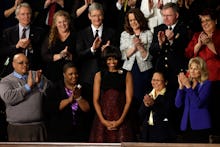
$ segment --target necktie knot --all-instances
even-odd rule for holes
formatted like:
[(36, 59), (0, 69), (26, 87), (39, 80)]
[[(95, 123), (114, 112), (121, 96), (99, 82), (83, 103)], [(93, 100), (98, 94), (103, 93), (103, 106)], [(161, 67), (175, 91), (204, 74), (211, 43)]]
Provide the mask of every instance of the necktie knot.
[(168, 29), (171, 30), (172, 30), (172, 26), (169, 26)]

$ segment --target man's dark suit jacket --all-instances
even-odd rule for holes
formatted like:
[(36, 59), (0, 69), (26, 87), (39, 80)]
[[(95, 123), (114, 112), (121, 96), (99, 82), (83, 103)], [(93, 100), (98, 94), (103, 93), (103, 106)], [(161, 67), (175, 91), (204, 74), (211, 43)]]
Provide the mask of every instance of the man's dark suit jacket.
[[(33, 50), (33, 53), (29, 53), (28, 56), (30, 67), (30, 69), (34, 69), (35, 70), (41, 68), (41, 59), (40, 52), (42, 40), (44, 36), (44, 33), (42, 29), (38, 27), (36, 27), (30, 26), (30, 33), (29, 38), (31, 41), (32, 46)], [(17, 49), (16, 46), (16, 45), (19, 40), (19, 26), (17, 25), (6, 29), (3, 33), (3, 37), (4, 49), (7, 56), (11, 58), (10, 60), (12, 61), (13, 56), (18, 53), (23, 53), (23, 49), (21, 48)], [(13, 69), (8, 69), (11, 70)], [(9, 64), (11, 64), (10, 62)]]
[(170, 44), (168, 40), (162, 45), (162, 48), (159, 47), (158, 36), (158, 32), (160, 31), (164, 31), (168, 28), (167, 27), (164, 23), (154, 28), (153, 41), (152, 41), (150, 49), (149, 48), (150, 53), (153, 57), (153, 64), (155, 69), (158, 70), (165, 72), (165, 74), (167, 74), (168, 81), (168, 85), (177, 87), (178, 86), (177, 79), (177, 75), (180, 71), (184, 71), (187, 67), (187, 60), (186, 60), (184, 52), (186, 47), (188, 43), (188, 36), (186, 27), (183, 23), (179, 21), (173, 29), (174, 35), (174, 39), (172, 44)]
[[(77, 48), (78, 61), (79, 65), (79, 69), (80, 81), (84, 83), (86, 83), (92, 86), (93, 84), (94, 76), (101, 66), (101, 48), (99, 48), (96, 52), (92, 53), (90, 48), (91, 48), (93, 44), (94, 38), (91, 26), (88, 27), (78, 33), (76, 48)], [(101, 39), (102, 41), (101, 46), (107, 43), (108, 39), (109, 40), (111, 45), (114, 45), (115, 43), (115, 34), (114, 30), (111, 29), (104, 26), (103, 25), (103, 30)]]

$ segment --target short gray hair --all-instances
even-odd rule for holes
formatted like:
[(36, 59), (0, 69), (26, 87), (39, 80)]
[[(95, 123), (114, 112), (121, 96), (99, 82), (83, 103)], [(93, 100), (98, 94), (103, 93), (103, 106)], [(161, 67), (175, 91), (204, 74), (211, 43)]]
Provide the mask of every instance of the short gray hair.
[(179, 13), (179, 8), (176, 3), (168, 2), (170, 3), (166, 3), (162, 8), (162, 10), (169, 9), (167, 8), (172, 8), (174, 12)]
[(102, 4), (94, 2), (89, 6), (88, 11), (90, 13), (92, 13), (90, 12), (94, 10), (98, 10), (102, 11), (103, 15), (104, 13), (104, 12)]
[(19, 12), (21, 7), (25, 7), (29, 9), (31, 14), (32, 14), (32, 10), (30, 5), (27, 3), (23, 3), (19, 4), (16, 8), (15, 13), (16, 18)]

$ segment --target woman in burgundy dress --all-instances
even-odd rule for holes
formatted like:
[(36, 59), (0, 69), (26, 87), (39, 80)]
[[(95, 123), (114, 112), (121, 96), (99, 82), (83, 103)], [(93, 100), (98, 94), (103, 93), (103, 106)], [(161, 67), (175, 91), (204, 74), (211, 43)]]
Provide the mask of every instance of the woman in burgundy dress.
[(133, 93), (133, 85), (131, 73), (125, 70), (120, 70), (120, 63), (121, 55), (120, 50), (111, 46), (109, 46), (104, 49), (103, 54), (105, 64), (106, 68), (96, 73), (94, 81), (93, 97), (93, 101), (96, 112), (96, 115), (93, 124), (90, 136), (90, 142), (123, 142), (134, 141), (133, 132), (132, 127), (130, 122), (131, 118), (129, 118), (129, 111), (131, 104)]

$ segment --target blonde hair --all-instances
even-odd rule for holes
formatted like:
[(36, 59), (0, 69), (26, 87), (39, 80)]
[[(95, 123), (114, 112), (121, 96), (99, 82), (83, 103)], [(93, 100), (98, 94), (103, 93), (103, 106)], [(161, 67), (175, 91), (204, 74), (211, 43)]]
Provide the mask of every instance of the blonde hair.
[(201, 77), (200, 75), (200, 79), (197, 80), (201, 83), (208, 79), (208, 71), (206, 63), (202, 58), (198, 57), (193, 57), (195, 58), (191, 58), (188, 65), (188, 68), (190, 68), (191, 64), (194, 63), (198, 65), (200, 71)]
[(63, 16), (67, 19), (69, 27), (69, 30), (71, 26), (70, 25), (71, 20), (70, 17), (69, 13), (65, 11), (61, 10), (60, 10), (56, 12), (53, 17), (53, 22), (50, 30), (49, 39), (49, 43), (48, 47), (50, 48), (55, 42), (59, 37), (58, 32), (58, 30), (56, 26), (57, 17), (59, 16)]

